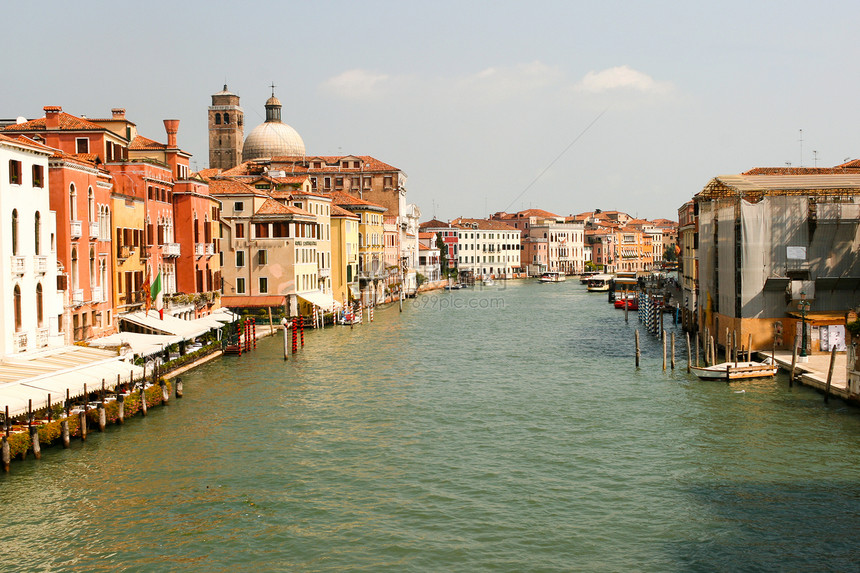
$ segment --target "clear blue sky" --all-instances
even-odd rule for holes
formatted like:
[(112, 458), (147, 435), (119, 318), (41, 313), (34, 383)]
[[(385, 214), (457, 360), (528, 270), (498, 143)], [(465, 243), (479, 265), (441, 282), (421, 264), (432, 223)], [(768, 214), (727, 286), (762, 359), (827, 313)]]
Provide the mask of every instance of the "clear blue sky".
[(43, 105), (60, 105), (71, 114), (105, 118), (113, 107), (124, 107), (142, 135), (165, 142), (162, 118), (180, 118), (179, 146), (194, 154), (197, 168), (207, 167), (207, 106), (225, 82), (242, 98), (247, 132), (262, 121), (272, 81), (284, 106), (282, 118), (302, 135), (309, 154), (370, 154), (408, 173), (408, 197), (429, 217), (483, 216), (492, 211), (539, 207), (564, 215), (598, 208), (623, 210), (646, 218), (677, 218), (677, 208), (716, 175), (739, 172), (755, 166), (811, 165), (830, 166), (860, 156), (854, 107), (860, 90), (857, 2), (506, 2), (213, 2), (50, 2), (26, 2), (6, 12), (18, 23), (4, 26), (4, 71), (0, 117), (41, 117)]

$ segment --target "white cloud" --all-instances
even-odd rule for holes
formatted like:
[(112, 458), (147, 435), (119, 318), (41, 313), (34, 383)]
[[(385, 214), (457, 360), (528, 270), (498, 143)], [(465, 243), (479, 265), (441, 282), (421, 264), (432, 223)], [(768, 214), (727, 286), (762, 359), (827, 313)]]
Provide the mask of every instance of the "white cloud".
[(459, 81), (459, 88), (486, 94), (493, 94), (499, 97), (523, 94), (546, 88), (558, 83), (563, 77), (562, 72), (557, 68), (536, 61), (530, 63), (504, 67), (490, 67)]
[(367, 99), (378, 95), (383, 92), (390, 76), (361, 69), (354, 69), (346, 71), (323, 82), (322, 89), (331, 95), (346, 99)]
[(671, 83), (665, 82), (658, 82), (648, 75), (633, 69), (626, 65), (622, 65), (598, 72), (590, 71), (575, 87), (580, 91), (595, 93), (601, 93), (616, 90), (631, 90), (644, 93), (657, 94), (669, 93), (672, 89)]

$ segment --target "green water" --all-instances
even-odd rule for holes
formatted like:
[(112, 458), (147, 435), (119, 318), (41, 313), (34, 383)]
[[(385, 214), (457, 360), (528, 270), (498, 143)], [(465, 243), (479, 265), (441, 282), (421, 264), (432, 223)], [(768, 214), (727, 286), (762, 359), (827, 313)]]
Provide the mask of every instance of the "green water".
[[(511, 283), (498, 288), (434, 293), (375, 313), (375, 323), (306, 333), (305, 349), (285, 364), (281, 337), (263, 339), (254, 353), (218, 359), (184, 375), (185, 397), (67, 450), (47, 449), (41, 461), (15, 462), (10, 475), (0, 477), (0, 503), (4, 521), (0, 570), (19, 571), (857, 571), (860, 555), (855, 538), (860, 521), (860, 411), (804, 388), (788, 388), (786, 378), (750, 383), (701, 382), (679, 370), (662, 372), (659, 343), (643, 333), (643, 368), (633, 368), (633, 330), (641, 325), (606, 303), (605, 294), (586, 293), (577, 280), (559, 284)], [(687, 357), (679, 329), (678, 357)]]

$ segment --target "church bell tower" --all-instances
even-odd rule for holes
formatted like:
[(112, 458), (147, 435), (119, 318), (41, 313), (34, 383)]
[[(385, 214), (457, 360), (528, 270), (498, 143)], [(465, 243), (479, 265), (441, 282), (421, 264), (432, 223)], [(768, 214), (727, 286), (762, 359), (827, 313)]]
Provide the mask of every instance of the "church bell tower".
[(244, 136), (244, 114), (242, 109), (239, 105), (239, 96), (230, 92), (225, 84), (222, 91), (212, 95), (212, 104), (209, 108), (208, 124), (209, 128), (209, 167), (226, 170), (236, 166), (241, 162)]

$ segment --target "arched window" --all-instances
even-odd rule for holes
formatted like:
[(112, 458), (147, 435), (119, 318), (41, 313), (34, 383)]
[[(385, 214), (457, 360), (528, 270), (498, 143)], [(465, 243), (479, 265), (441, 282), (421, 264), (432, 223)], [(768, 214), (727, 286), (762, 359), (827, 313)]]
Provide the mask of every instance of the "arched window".
[(91, 222), (95, 220), (95, 211), (94, 194), (91, 186), (88, 190), (88, 222)]
[(220, 113), (216, 113), (215, 116), (215, 123), (216, 125), (220, 125), (221, 123), (221, 117)]
[(43, 319), (44, 315), (43, 308), (43, 291), (41, 283), (38, 283), (36, 287), (36, 307), (37, 325), (40, 329), (43, 325)]
[(100, 279), (99, 283), (103, 288), (103, 296), (102, 300), (106, 300), (106, 293), (108, 276), (107, 273), (107, 265), (104, 259), (100, 263)]
[(73, 247), (71, 255), (71, 267), (70, 271), (71, 287), (72, 290), (78, 290), (78, 264), (77, 249)]
[(69, 212), (70, 220), (77, 220), (76, 190), (74, 185), (72, 182), (69, 189)]
[(199, 241), (199, 231), (198, 218), (196, 213), (194, 213), (193, 218), (193, 235), (195, 244), (200, 242)]
[(15, 285), (13, 293), (14, 303), (14, 313), (15, 331), (17, 332), (21, 330), (22, 323), (21, 302), (21, 290), (19, 285)]
[(229, 124), (229, 114), (226, 112), (225, 111), (223, 118), (224, 116), (224, 124)]
[(36, 210), (35, 217), (35, 230), (34, 228), (35, 235), (35, 255), (41, 255), (41, 239), (40, 241), (41, 233), (41, 221), (40, 212)]
[(96, 286), (96, 273), (97, 269), (96, 262), (95, 250), (91, 246), (89, 257), (89, 268), (90, 284), (90, 288)]
[(11, 222), (12, 226), (12, 255), (18, 255), (18, 214), (17, 209), (13, 209)]

